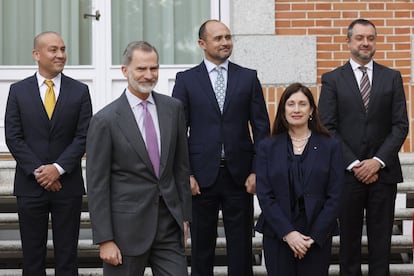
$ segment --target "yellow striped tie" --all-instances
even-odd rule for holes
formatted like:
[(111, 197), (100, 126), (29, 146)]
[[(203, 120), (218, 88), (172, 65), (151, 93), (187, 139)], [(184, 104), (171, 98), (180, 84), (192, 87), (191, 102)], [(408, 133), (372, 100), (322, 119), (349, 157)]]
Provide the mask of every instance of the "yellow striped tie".
[(47, 86), (48, 87), (46, 91), (45, 97), (45, 101), (44, 103), (46, 111), (48, 115), (49, 119), (51, 119), (53, 112), (55, 107), (56, 101), (55, 93), (53, 87), (54, 84), (52, 80), (45, 80), (44, 82)]

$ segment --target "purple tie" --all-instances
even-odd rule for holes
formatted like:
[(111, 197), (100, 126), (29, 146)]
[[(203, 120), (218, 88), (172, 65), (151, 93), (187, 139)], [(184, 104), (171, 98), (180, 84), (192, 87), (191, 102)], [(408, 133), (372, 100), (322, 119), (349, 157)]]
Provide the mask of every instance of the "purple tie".
[(148, 103), (147, 101), (142, 101), (141, 103), (143, 107), (144, 117), (144, 121), (143, 121), (145, 132), (146, 145), (148, 153), (152, 163), (155, 173), (158, 178), (159, 175), (159, 168), (160, 162), (159, 158), (160, 158), (159, 152), (158, 143), (156, 132), (152, 118), (152, 117), (147, 107)]

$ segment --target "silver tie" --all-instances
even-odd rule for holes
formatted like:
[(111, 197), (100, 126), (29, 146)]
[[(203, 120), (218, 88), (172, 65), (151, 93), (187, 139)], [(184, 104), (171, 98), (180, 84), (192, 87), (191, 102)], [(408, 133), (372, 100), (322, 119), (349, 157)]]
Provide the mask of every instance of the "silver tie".
[(221, 113), (223, 112), (223, 108), (224, 106), (226, 89), (225, 85), (224, 78), (221, 67), (216, 67), (215, 69), (217, 72), (217, 78), (214, 85), (214, 89), (216, 96), (216, 97)]

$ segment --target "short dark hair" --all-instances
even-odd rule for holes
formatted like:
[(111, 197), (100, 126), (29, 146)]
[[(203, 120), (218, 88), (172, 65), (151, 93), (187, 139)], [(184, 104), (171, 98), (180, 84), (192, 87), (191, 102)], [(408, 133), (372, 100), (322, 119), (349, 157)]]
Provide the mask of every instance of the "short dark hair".
[(355, 19), (357, 20), (352, 21), (348, 27), (347, 34), (347, 39), (349, 39), (351, 38), (353, 33), (353, 29), (356, 24), (360, 24), (365, 26), (370, 25), (374, 28), (376, 37), (377, 33), (375, 25), (371, 21), (364, 19)]
[(124, 51), (122, 61), (122, 65), (127, 66), (131, 63), (132, 59), (133, 52), (136, 50), (141, 50), (145, 52), (150, 52), (154, 51), (156, 54), (158, 63), (159, 57), (158, 53), (156, 49), (156, 48), (149, 43), (145, 41), (134, 41), (129, 43)]
[(287, 87), (282, 94), (278, 107), (272, 130), (272, 136), (285, 132), (289, 131), (289, 124), (287, 121), (285, 114), (285, 106), (288, 99), (294, 94), (298, 92), (302, 92), (307, 98), (310, 104), (310, 106), (313, 110), (311, 116), (312, 119), (308, 120), (308, 126), (311, 131), (320, 134), (327, 136), (330, 136), (329, 131), (324, 127), (320, 118), (318, 110), (313, 96), (309, 88), (304, 85), (300, 83), (293, 83)]
[(211, 19), (206, 21), (200, 26), (198, 36), (199, 34), (199, 39), (203, 39), (205, 38), (206, 26), (209, 22), (219, 22), (221, 21), (215, 19)]

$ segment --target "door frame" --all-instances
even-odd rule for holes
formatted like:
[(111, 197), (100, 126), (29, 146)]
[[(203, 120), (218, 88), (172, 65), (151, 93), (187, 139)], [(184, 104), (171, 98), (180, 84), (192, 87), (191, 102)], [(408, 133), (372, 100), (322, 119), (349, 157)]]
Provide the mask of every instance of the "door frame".
[[(121, 94), (126, 86), (126, 80), (122, 73), (119, 65), (116, 66), (112, 65), (111, 25), (111, 0), (91, 0), (90, 14), (94, 14), (98, 9), (102, 17), (97, 20), (90, 16), (92, 27), (92, 54), (91, 61), (92, 65), (84, 65), (78, 66), (70, 65), (66, 65), (63, 73), (88, 85), (90, 90), (94, 114)], [(38, 67), (34, 65), (32, 66), (0, 66), (0, 153), (9, 153), (8, 149), (5, 143), (4, 130), (4, 116), (8, 93), (10, 85), (15, 82), (34, 74)], [(187, 69), (194, 66), (194, 64), (166, 65), (161, 64), (159, 71), (159, 79), (157, 85), (154, 90), (167, 95), (171, 95), (175, 80), (176, 73)], [(228, 0), (210, 0), (211, 4), (210, 14), (211, 19), (218, 19), (230, 27), (230, 5)]]

